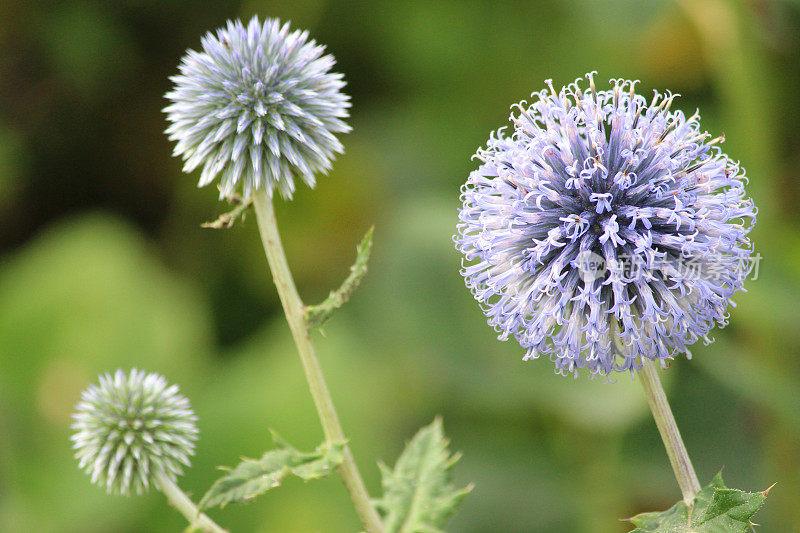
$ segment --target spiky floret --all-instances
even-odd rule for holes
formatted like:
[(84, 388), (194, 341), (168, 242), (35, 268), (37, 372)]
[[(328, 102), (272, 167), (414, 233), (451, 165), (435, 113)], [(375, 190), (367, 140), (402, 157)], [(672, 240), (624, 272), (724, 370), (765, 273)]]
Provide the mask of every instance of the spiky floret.
[(179, 75), (171, 77), (176, 87), (165, 95), (173, 103), (164, 109), (171, 124), (166, 131), (170, 139), (177, 141), (174, 152), (185, 160), (184, 171), (188, 173), (199, 166), (203, 166), (199, 186), (210, 184), (218, 176), (221, 197), (231, 197), (239, 190), (247, 201), (255, 189), (265, 189), (270, 195), (277, 186), (284, 198), (292, 198), (296, 176), (314, 188), (316, 172), (327, 172), (336, 153), (344, 150), (335, 134), (351, 130), (342, 119), (348, 116), (349, 97), (340, 91), (345, 85), (342, 74), (329, 71), (335, 63), (333, 55), (323, 55), (325, 47), (310, 39), (307, 31), (289, 31), (289, 25), (267, 18), (262, 25), (254, 16), (246, 27), (239, 21), (229, 21), (225, 27), (202, 37), (202, 51), (189, 50), (182, 60)]
[(161, 472), (173, 479), (182, 473), (182, 465), (189, 467), (189, 458), (194, 452), (194, 444), (198, 435), (195, 416), (186, 398), (180, 394), (176, 385), (169, 386), (165, 379), (159, 375), (134, 369), (128, 374), (118, 369), (114, 375), (106, 374), (99, 377), (99, 384), (94, 384), (84, 391), (73, 416), (73, 447), (80, 467), (90, 475), (92, 482), (105, 487), (107, 491), (126, 495), (134, 491), (141, 493), (148, 489), (156, 474)]
[(611, 90), (596, 91), (592, 73), (588, 75), (589, 89), (581, 89), (580, 80), (556, 92), (548, 79), (547, 89), (533, 94), (533, 103), (520, 102), (510, 117), (514, 131), (497, 130), (476, 156), (481, 162), (462, 188), (456, 248), (465, 255), (461, 269), (468, 286), (503, 341), (513, 335), (526, 350), (525, 360), (548, 354), (559, 374), (574, 373), (584, 367), (594, 374), (641, 369), (641, 359), (664, 360), (689, 351), (687, 346), (707, 337), (714, 324), (725, 326), (731, 296), (742, 287), (753, 248), (747, 235), (755, 221), (756, 209), (744, 191), (744, 171), (717, 147), (722, 140), (700, 131), (698, 112), (687, 119), (682, 112), (669, 110), (676, 95), (656, 93), (650, 103), (634, 92), (635, 81), (613, 80)]

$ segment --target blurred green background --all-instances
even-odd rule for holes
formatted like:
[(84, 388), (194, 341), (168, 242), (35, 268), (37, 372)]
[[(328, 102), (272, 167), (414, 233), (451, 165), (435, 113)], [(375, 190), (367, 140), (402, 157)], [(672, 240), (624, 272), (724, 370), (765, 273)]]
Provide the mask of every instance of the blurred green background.
[[(342, 2), (311, 0), (189, 3), (175, 0), (2, 1), (0, 11), (0, 532), (176, 532), (186, 525), (157, 492), (135, 498), (109, 497), (76, 468), (68, 442), (70, 415), (80, 393), (101, 372), (134, 366), (163, 374), (191, 399), (202, 432), (193, 466), (179, 483), (198, 499), (219, 474), (214, 468), (266, 450), (271, 427), (300, 448), (312, 449), (322, 436), (251, 218), (227, 232), (199, 228), (225, 209), (213, 187), (196, 190), (196, 176), (183, 175), (164, 134), (163, 96), (186, 48), (198, 48), (201, 35), (235, 17), (276, 16), (308, 30), (336, 56), (352, 97), (352, 133), (342, 138), (347, 150), (314, 191), (301, 187), (293, 202), (278, 205), (279, 222), (298, 286), (307, 303), (320, 300), (345, 277), (359, 238), (371, 224), (377, 225), (370, 272), (350, 303), (332, 319), (315, 341), (354, 454), (374, 496), (380, 491), (377, 459), (392, 463), (414, 431), (441, 413), (453, 448), (465, 454), (454, 471), (458, 485), (477, 484), (448, 529), (454, 532), (622, 532), (630, 529), (618, 518), (669, 507), (680, 495), (639, 386), (623, 374), (610, 384), (558, 377), (547, 360), (523, 364), (518, 344), (498, 342), (458, 274), (459, 258), (452, 245), (460, 187), (475, 164), (469, 157), (509, 115), (509, 106), (543, 87), (545, 77), (561, 86), (594, 69), (602, 81), (614, 77), (641, 79), (640, 90), (669, 89), (683, 95), (677, 106), (690, 113), (699, 106), (706, 130), (726, 134), (725, 150), (745, 165), (760, 218), (752, 236), (764, 260), (714, 345), (695, 347), (693, 361), (678, 360), (664, 376), (673, 408), (702, 483), (722, 468), (729, 486), (756, 491), (778, 482), (757, 519), (764, 532), (800, 531), (800, 318), (800, 253), (798, 168), (800, 164), (800, 3), (762, 0), (471, 2)], [(233, 531), (347, 532), (360, 528), (343, 487), (336, 477), (307, 484), (294, 480), (250, 505), (211, 511), (214, 518)]]

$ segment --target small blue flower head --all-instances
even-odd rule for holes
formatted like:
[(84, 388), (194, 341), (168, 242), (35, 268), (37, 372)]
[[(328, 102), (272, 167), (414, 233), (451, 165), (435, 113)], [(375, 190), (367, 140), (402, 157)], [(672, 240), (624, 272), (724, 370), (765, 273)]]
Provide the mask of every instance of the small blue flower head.
[(194, 452), (194, 446), (198, 433), (195, 416), (186, 398), (179, 393), (177, 386), (170, 386), (162, 376), (133, 369), (129, 374), (118, 369), (113, 376), (108, 374), (100, 376), (98, 385), (92, 385), (84, 392), (73, 416), (73, 447), (80, 467), (90, 475), (92, 482), (104, 487), (110, 492), (126, 495), (134, 491), (141, 493), (147, 490), (158, 472), (174, 479), (182, 472), (182, 466), (190, 466), (189, 458)]
[(342, 119), (348, 116), (349, 97), (341, 91), (345, 84), (342, 75), (330, 71), (335, 62), (333, 55), (323, 55), (325, 47), (308, 38), (308, 32), (290, 31), (288, 23), (282, 25), (277, 19), (266, 19), (262, 25), (255, 16), (246, 27), (240, 21), (230, 22), (215, 33), (207, 33), (202, 40), (202, 51), (189, 50), (180, 64), (180, 74), (171, 78), (176, 87), (164, 96), (173, 102), (164, 109), (171, 124), (166, 131), (170, 139), (177, 141), (174, 152), (185, 160), (184, 171), (189, 172), (199, 166), (203, 166), (199, 186), (206, 186), (218, 176), (221, 197), (231, 197), (240, 191), (246, 202), (256, 189), (265, 189), (269, 195), (277, 187), (284, 198), (292, 198), (296, 176), (313, 188), (317, 171), (327, 172), (336, 153), (344, 150), (335, 134), (351, 130)]
[(697, 112), (689, 118), (670, 108), (676, 95), (656, 93), (650, 103), (634, 92), (635, 81), (613, 80), (610, 90), (596, 91), (592, 73), (588, 75), (588, 89), (581, 88), (580, 80), (557, 92), (548, 80), (546, 90), (533, 94), (533, 103), (521, 102), (512, 116), (513, 131), (497, 130), (475, 157), (482, 162), (462, 188), (456, 248), (464, 255), (462, 275), (502, 341), (513, 335), (526, 350), (525, 360), (545, 354), (555, 363), (556, 373), (577, 375), (584, 367), (593, 375), (641, 369), (642, 358), (664, 361), (684, 352), (690, 358), (688, 346), (707, 337), (713, 326), (727, 324), (727, 307), (733, 294), (740, 289), (750, 266), (752, 247), (747, 235), (755, 221), (756, 209), (744, 191), (744, 170), (719, 149), (720, 139), (701, 131)]

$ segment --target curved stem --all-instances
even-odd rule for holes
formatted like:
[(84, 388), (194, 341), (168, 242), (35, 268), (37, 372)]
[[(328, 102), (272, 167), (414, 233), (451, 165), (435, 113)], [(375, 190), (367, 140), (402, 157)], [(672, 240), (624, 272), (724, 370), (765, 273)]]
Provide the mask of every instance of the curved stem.
[(643, 359), (643, 369), (638, 372), (639, 380), (643, 388), (668, 455), (669, 459), (682, 493), (684, 502), (691, 508), (696, 495), (700, 490), (700, 485), (668, 403), (655, 366), (651, 360)]
[(199, 509), (175, 483), (175, 482), (162, 472), (155, 475), (155, 483), (158, 487), (165, 495), (170, 503), (185, 517), (190, 524), (190, 528), (208, 533), (226, 533), (228, 532), (219, 526), (205, 514), (201, 513)]
[[(282, 246), (271, 200), (262, 189), (255, 193), (253, 200), (260, 234), (267, 258), (282, 305), (299, 353), (309, 386), (322, 426), (326, 439), (330, 442), (346, 442), (335, 408), (312, 344), (302, 302), (296, 289)], [(383, 527), (380, 519), (372, 504), (349, 447), (345, 445), (343, 462), (337, 469), (343, 480), (358, 514), (368, 533), (383, 533)]]

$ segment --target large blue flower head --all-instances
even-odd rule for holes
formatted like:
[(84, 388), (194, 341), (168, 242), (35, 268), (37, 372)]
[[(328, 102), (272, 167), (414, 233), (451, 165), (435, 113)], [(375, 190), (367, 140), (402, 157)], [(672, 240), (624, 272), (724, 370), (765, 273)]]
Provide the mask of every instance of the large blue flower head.
[(230, 22), (215, 33), (207, 33), (202, 40), (202, 51), (189, 50), (180, 64), (180, 74), (171, 78), (176, 87), (165, 96), (174, 103), (164, 109), (171, 124), (166, 131), (170, 139), (178, 141), (173, 152), (185, 159), (184, 172), (203, 166), (199, 186), (208, 185), (218, 176), (221, 197), (231, 197), (240, 190), (247, 201), (256, 189), (265, 189), (270, 195), (276, 186), (285, 198), (291, 198), (295, 187), (294, 180), (297, 176), (313, 188), (316, 172), (330, 170), (332, 157), (344, 150), (335, 134), (351, 130), (342, 119), (348, 116), (349, 97), (340, 91), (345, 85), (342, 75), (330, 71), (335, 62), (332, 55), (323, 55), (325, 47), (308, 38), (308, 32), (289, 31), (289, 25), (267, 18), (262, 25), (255, 16), (246, 27), (240, 21)]
[(526, 350), (525, 360), (548, 354), (558, 373), (577, 375), (582, 367), (594, 374), (640, 370), (642, 359), (663, 360), (688, 352), (688, 346), (707, 337), (714, 325), (726, 325), (729, 298), (742, 287), (753, 249), (747, 236), (755, 220), (756, 209), (744, 191), (744, 170), (719, 149), (720, 139), (701, 131), (697, 112), (687, 119), (682, 112), (670, 110), (675, 95), (656, 93), (650, 103), (634, 92), (635, 81), (613, 80), (610, 90), (597, 91), (591, 73), (585, 90), (578, 81), (556, 92), (548, 80), (548, 89), (533, 94), (533, 103), (521, 102), (510, 118), (514, 131), (497, 130), (475, 156), (482, 162), (463, 186), (456, 247), (464, 256), (462, 272), (468, 286), (503, 341), (513, 335)]

